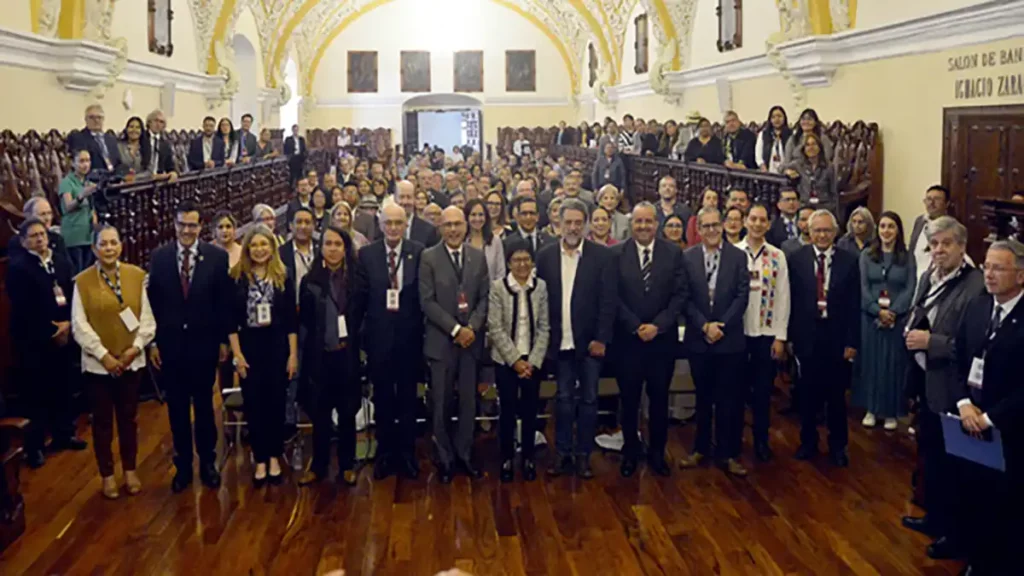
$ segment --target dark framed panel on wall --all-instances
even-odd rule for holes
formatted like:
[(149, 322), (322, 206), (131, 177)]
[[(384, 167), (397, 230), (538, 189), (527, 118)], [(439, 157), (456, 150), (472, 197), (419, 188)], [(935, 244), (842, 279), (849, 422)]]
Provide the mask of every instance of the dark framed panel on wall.
[(426, 51), (400, 51), (400, 83), (402, 92), (431, 92), (430, 52)]
[(483, 69), (483, 51), (456, 51), (454, 55), (454, 79), (453, 84), (455, 92), (484, 92)]
[(347, 83), (347, 93), (378, 93), (378, 53), (374, 51), (347, 51), (347, 57)]
[(506, 50), (506, 92), (536, 92), (536, 54), (534, 50)]
[(591, 42), (588, 46), (588, 87), (594, 88), (597, 78), (598, 64), (599, 66), (597, 53), (594, 45)]
[(634, 72), (637, 74), (643, 74), (648, 72), (649, 46), (648, 18), (647, 14), (640, 14), (634, 21), (636, 39), (634, 44), (635, 54), (635, 59)]
[(723, 52), (735, 49), (742, 46), (742, 0), (718, 0), (718, 5), (717, 12), (719, 27), (719, 38), (717, 44), (718, 51)]
[(148, 46), (150, 52), (170, 57), (173, 53), (172, 30), (173, 11), (171, 7), (172, 0), (148, 0)]

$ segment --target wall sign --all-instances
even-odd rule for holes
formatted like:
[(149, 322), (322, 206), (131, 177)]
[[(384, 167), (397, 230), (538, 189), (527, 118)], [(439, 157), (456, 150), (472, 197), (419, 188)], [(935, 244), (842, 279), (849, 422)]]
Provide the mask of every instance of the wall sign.
[(1003, 98), (1017, 96), (1024, 96), (1024, 46), (966, 54), (949, 58), (947, 71), (959, 75), (954, 81), (954, 92), (956, 100), (968, 100), (990, 98)]

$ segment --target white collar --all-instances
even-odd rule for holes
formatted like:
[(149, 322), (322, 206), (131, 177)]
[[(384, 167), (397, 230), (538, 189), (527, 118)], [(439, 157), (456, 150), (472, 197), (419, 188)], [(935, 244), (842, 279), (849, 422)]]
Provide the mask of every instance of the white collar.
[(459, 254), (463, 253), (464, 244), (460, 244), (458, 248), (454, 248), (450, 247), (446, 242), (445, 247), (447, 251), (448, 251), (450, 255)]
[(53, 250), (47, 246), (47, 253), (45, 257), (33, 252), (34, 255), (40, 260), (40, 264), (45, 268), (47, 268), (47, 265), (53, 261)]
[(831, 259), (835, 251), (835, 246), (834, 244), (824, 251), (820, 250), (817, 246), (812, 245), (814, 250), (816, 259), (822, 257), (820, 256), (825, 255), (827, 259)]
[(993, 295), (994, 307), (1000, 307), (1002, 310), (1001, 320), (1009, 316), (1014, 308), (1021, 299), (1022, 295), (1024, 295), (1024, 290), (1010, 300), (1002, 304), (998, 303)]
[(641, 245), (639, 242), (634, 240), (637, 250), (638, 257), (639, 257), (641, 262), (643, 261), (643, 257), (644, 251), (649, 249), (652, 260), (655, 246), (655, 241), (653, 238), (649, 245), (645, 246)]
[(187, 248), (180, 243), (180, 241), (176, 241), (178, 255), (187, 250), (191, 256), (197, 254), (198, 250), (197, 251), (198, 240)]
[(525, 286), (520, 285), (511, 272), (509, 272), (506, 277), (507, 284), (513, 294), (518, 294), (522, 292), (524, 288), (528, 290), (534, 288), (535, 282), (535, 276), (532, 272)]
[(585, 242), (582, 238), (579, 244), (575, 249), (568, 250), (563, 240), (559, 242), (561, 253), (565, 256), (577, 256), (582, 257), (583, 247)]
[[(707, 245), (703, 243), (701, 243), (702, 250), (705, 257), (709, 254), (709, 249)], [(723, 244), (719, 244), (718, 248), (715, 248), (713, 253), (721, 253), (723, 248)]]
[(403, 240), (404, 239), (400, 239), (396, 247), (392, 248), (388, 245), (385, 240), (384, 245), (386, 254), (392, 251), (394, 251), (398, 257), (401, 255)]

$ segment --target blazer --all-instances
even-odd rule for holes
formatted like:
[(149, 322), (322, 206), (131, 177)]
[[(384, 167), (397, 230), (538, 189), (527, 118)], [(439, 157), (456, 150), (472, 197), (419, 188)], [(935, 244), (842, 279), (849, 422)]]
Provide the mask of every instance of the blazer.
[[(301, 394), (304, 406), (308, 411), (319, 394), (313, 393), (323, 385), (338, 388), (354, 386), (358, 387), (360, 347), (360, 340), (357, 328), (361, 314), (359, 303), (353, 295), (358, 289), (358, 281), (348, 282), (347, 306), (344, 314), (349, 331), (348, 346), (344, 349), (349, 361), (345, 364), (347, 373), (341, 374), (330, 373), (324, 378), (322, 357), (325, 351), (326, 315), (327, 298), (331, 298), (329, 289), (314, 281), (307, 275), (301, 283), (299, 294), (299, 321), (304, 337), (301, 341), (302, 346), (299, 378)], [(348, 279), (356, 278), (354, 274), (349, 274)]]
[(612, 248), (616, 259), (618, 306), (615, 340), (617, 345), (627, 349), (644, 344), (636, 334), (641, 324), (654, 324), (658, 329), (658, 335), (649, 344), (653, 347), (666, 348), (666, 353), (673, 353), (678, 339), (678, 319), (688, 298), (688, 286), (686, 268), (681, 250), (669, 241), (655, 237), (652, 248), (651, 290), (645, 290), (637, 242), (632, 238)]
[[(35, 254), (21, 248), (20, 252), (12, 254), (6, 280), (6, 289), (10, 302), (10, 335), (16, 353), (22, 357), (22, 363), (27, 362), (26, 357), (35, 357), (44, 352), (43, 346), (48, 346), (56, 329), (51, 322), (70, 321), (73, 290), (72, 267), (65, 253), (53, 251), (51, 256), (55, 273), (50, 275)], [(64, 306), (58, 306), (54, 291), (54, 281), (61, 288), (66, 301)]]
[[(968, 305), (972, 300), (985, 292), (983, 272), (969, 265), (952, 284), (934, 300), (935, 322), (929, 322), (923, 306), (926, 296), (931, 290), (931, 273), (921, 275), (907, 322), (907, 330), (924, 329), (930, 332), (924, 372), (924, 396), (931, 412), (940, 413), (955, 409), (956, 402), (966, 396), (958, 396), (958, 375), (956, 361), (956, 336)], [(909, 370), (920, 369), (916, 362), (910, 362)], [(907, 382), (914, 382), (909, 377)]]
[(604, 154), (600, 154), (593, 166), (591, 174), (592, 178), (591, 182), (593, 189), (598, 190), (604, 185), (609, 183), (615, 185), (622, 195), (626, 188), (626, 170), (621, 155), (615, 154), (610, 161)]
[(361, 233), (370, 243), (383, 238), (383, 234), (380, 229), (377, 217), (358, 210), (354, 218), (353, 229)]
[(419, 270), (424, 247), (415, 241), (403, 240), (398, 257), (401, 263), (402, 279), (399, 297), (399, 309), (396, 313), (387, 311), (386, 291), (391, 287), (387, 259), (387, 250), (384, 240), (378, 240), (359, 250), (357, 268), (357, 290), (355, 294), (359, 310), (363, 312), (362, 323), (362, 342), (370, 362), (389, 362), (400, 355), (405, 360), (418, 362), (423, 349), (423, 315), (419, 294)]
[(494, 235), (491, 242), (484, 245), (482, 249), (485, 256), (485, 260), (487, 265), (489, 278), (492, 283), (505, 277), (506, 273), (506, 259), (503, 241), (500, 237)]
[(595, 341), (608, 345), (613, 339), (617, 300), (617, 287), (614, 255), (610, 249), (584, 239), (582, 243), (583, 249), (570, 297), (570, 319), (563, 318), (562, 311), (563, 300), (561, 272), (561, 242), (553, 242), (544, 247), (537, 256), (536, 276), (547, 283), (550, 320), (552, 338), (549, 343), (548, 358), (556, 358), (561, 348), (563, 321), (571, 321), (576, 358), (587, 357), (589, 344)]
[(197, 361), (216, 364), (219, 345), (226, 342), (232, 320), (233, 283), (228, 273), (228, 254), (221, 249), (203, 241), (197, 241), (198, 256), (192, 263), (192, 278), (187, 300), (182, 293), (177, 250), (177, 241), (158, 247), (151, 255), (147, 293), (157, 326), (156, 342), (165, 364)]
[(808, 245), (801, 241), (801, 237), (797, 235), (797, 237), (790, 239), (784, 241), (780, 247), (788, 258), (792, 256), (792, 254), (800, 250), (803, 246)]
[[(790, 239), (788, 235), (785, 222), (781, 213), (773, 218), (765, 238), (768, 243), (781, 249), (783, 244)], [(797, 224), (798, 216), (794, 215), (793, 219), (794, 229), (799, 236), (799, 229)]]
[(707, 144), (702, 144), (698, 137), (694, 136), (688, 143), (684, 152), (684, 160), (690, 162), (694, 162), (701, 158), (707, 163), (720, 165), (724, 163), (725, 158), (721, 140), (716, 136), (712, 135)]
[(243, 157), (243, 151), (244, 153), (244, 157), (259, 158), (258, 139), (252, 132), (240, 130), (236, 130), (236, 139), (239, 144), (239, 158)]
[(535, 277), (531, 280), (532, 288), (523, 288), (528, 293), (530, 328), (530, 352), (525, 355), (520, 353), (513, 335), (519, 313), (519, 295), (511, 292), (509, 287), (513, 281), (506, 277), (494, 281), (490, 290), (487, 318), (488, 334), (492, 349), (491, 354), (493, 361), (497, 364), (511, 367), (517, 360), (524, 358), (535, 368), (541, 368), (547, 353), (551, 336), (547, 286), (543, 280)]
[(835, 358), (842, 358), (845, 348), (859, 349), (860, 345), (860, 277), (858, 256), (834, 246), (826, 298), (826, 309), (829, 320), (827, 334), (818, 333), (817, 324), (820, 316), (817, 306), (817, 277), (815, 267), (816, 254), (814, 245), (809, 243), (787, 257), (790, 278), (791, 308), (788, 336), (798, 357), (805, 358), (813, 354), (830, 354)]
[(271, 307), (271, 323), (269, 327), (254, 328), (248, 327), (248, 316), (247, 305), (250, 280), (243, 275), (238, 280), (233, 280), (230, 324), (228, 333), (236, 333), (240, 335), (244, 347), (245, 333), (252, 330), (271, 330), (279, 347), (272, 352), (283, 358), (287, 358), (287, 336), (293, 333), (298, 334), (298, 317), (295, 303), (297, 299), (296, 290), (292, 281), (286, 281), (284, 289), (280, 290), (275, 287)]
[[(723, 240), (720, 249), (721, 253), (713, 306), (709, 296), (709, 288), (704, 259), (703, 244), (694, 245), (683, 252), (688, 297), (684, 307), (687, 328), (683, 344), (684, 350), (690, 353), (734, 354), (746, 350), (743, 319), (749, 300), (749, 275), (746, 254)], [(722, 322), (724, 337), (713, 345), (706, 342), (702, 328), (707, 322)]]
[[(478, 336), (470, 349), (475, 358), (481, 359), (483, 348), (483, 332), (487, 318), (488, 295), (490, 284), (486, 263), (483, 252), (466, 244), (462, 244), (462, 277), (460, 282), (446, 245), (441, 243), (424, 250), (421, 256), (419, 274), (419, 293), (421, 305), (426, 319), (424, 354), (429, 360), (447, 360), (452, 353), (454, 345), (451, 333), (457, 324), (470, 328)], [(458, 299), (460, 292), (464, 294), (470, 311), (459, 320)]]
[[(284, 155), (289, 159), (289, 163), (294, 167), (303, 165), (308, 154), (308, 150), (305, 138), (301, 136), (298, 137), (298, 145), (295, 136), (287, 136), (284, 142)], [(298, 146), (298, 154), (296, 154), (296, 145)]]
[[(187, 162), (189, 170), (194, 171), (199, 171), (205, 169), (203, 150), (203, 136), (201, 135), (191, 141), (187, 157)], [(214, 163), (215, 167), (223, 166), (225, 161), (225, 149), (223, 139), (219, 137), (215, 134), (212, 140), (212, 144), (211, 159)]]
[(794, 169), (799, 175), (796, 181), (796, 187), (801, 203), (806, 204), (810, 203), (812, 196), (818, 200), (818, 204), (814, 207), (820, 209), (829, 209), (839, 220), (842, 216), (838, 213), (839, 203), (839, 194), (838, 183), (833, 166), (823, 161), (815, 168), (801, 156), (792, 162), (785, 165), (783, 169)]
[[(290, 240), (279, 246), (279, 255), (287, 270), (289, 284), (294, 288), (296, 275), (295, 255), (294, 240)], [(310, 266), (311, 270), (313, 264), (319, 256), (319, 249), (315, 241), (312, 243), (313, 255)], [(293, 292), (293, 303), (295, 295)]]
[[(743, 163), (746, 168), (755, 170), (758, 166), (755, 157), (755, 149), (757, 137), (749, 129), (741, 127), (735, 135), (731, 138), (732, 156), (732, 162)], [(727, 134), (722, 140), (723, 154), (729, 145), (730, 138)]]
[(927, 214), (921, 214), (915, 219), (909, 243), (907, 248), (911, 255), (914, 255), (917, 244), (921, 239), (927, 241), (924, 234), (924, 230), (928, 220)]
[[(104, 160), (103, 149), (87, 127), (82, 130), (74, 133), (70, 138), (69, 147), (72, 152), (84, 149), (89, 151), (91, 156), (91, 171), (104, 171), (109, 168)], [(102, 137), (108, 153), (107, 158), (111, 164), (111, 171), (117, 172), (121, 164), (117, 138), (112, 134), (104, 133)]]
[(419, 243), (429, 248), (434, 246), (441, 242), (441, 237), (436, 227), (418, 216), (414, 216), (410, 225), (411, 229), (408, 239)]
[(572, 145), (577, 143), (577, 133), (575, 129), (571, 127), (565, 127), (567, 128), (558, 130), (553, 138), (552, 145)]

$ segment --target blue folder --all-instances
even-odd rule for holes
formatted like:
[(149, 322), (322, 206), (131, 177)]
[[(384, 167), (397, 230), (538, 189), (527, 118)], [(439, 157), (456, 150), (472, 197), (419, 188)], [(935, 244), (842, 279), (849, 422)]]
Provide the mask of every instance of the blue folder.
[(1005, 463), (1002, 440), (1000, 431), (993, 426), (991, 442), (975, 438), (963, 430), (961, 420), (958, 416), (947, 414), (941, 414), (941, 421), (945, 443), (947, 453), (998, 471), (1005, 472)]

